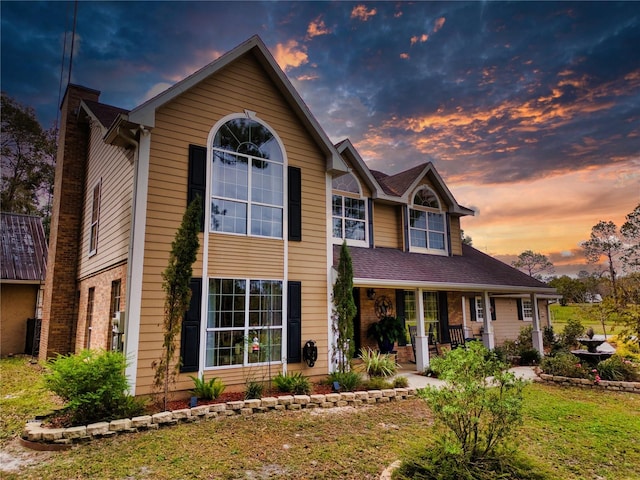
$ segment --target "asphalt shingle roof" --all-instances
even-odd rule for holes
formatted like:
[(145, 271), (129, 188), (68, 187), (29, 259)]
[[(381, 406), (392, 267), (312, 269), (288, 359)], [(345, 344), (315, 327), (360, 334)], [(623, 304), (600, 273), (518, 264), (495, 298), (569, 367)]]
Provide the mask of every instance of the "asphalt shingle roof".
[[(443, 288), (454, 285), (474, 287), (475, 286), (493, 286), (499, 289), (514, 290), (518, 288), (539, 290), (548, 293), (555, 291), (547, 285), (506, 264), (467, 245), (463, 245), (463, 256), (443, 256), (406, 252), (390, 248), (370, 248), (348, 247), (352, 258), (354, 275), (354, 279), (413, 284), (425, 283), (431, 285), (441, 283)], [(338, 263), (341, 246), (337, 245), (334, 248), (334, 266)]]
[(128, 114), (129, 110), (124, 109), (106, 104), (94, 101), (88, 100), (84, 100), (84, 102), (91, 111), (101, 123), (105, 127), (107, 128), (111, 126), (113, 122), (119, 114)]

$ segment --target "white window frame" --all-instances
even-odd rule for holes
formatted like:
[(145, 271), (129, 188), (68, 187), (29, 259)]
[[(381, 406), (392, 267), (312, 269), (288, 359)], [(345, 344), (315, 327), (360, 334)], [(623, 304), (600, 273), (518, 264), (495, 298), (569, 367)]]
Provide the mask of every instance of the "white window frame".
[(483, 322), (484, 320), (484, 301), (482, 296), (477, 296), (476, 295), (474, 304), (475, 306), (475, 320), (478, 322)]
[[(423, 253), (446, 256), (448, 255), (447, 213), (442, 210), (442, 204), (439, 198), (432, 189), (427, 186), (422, 186), (416, 190), (412, 196), (412, 200), (406, 211), (407, 215), (408, 234), (409, 250), (413, 252)], [(438, 208), (419, 205), (415, 205), (415, 196), (422, 191), (426, 191), (432, 194), (438, 202)], [(412, 211), (417, 211), (426, 213), (426, 229), (420, 228), (412, 227), (410, 223)], [(429, 213), (433, 214), (442, 215), (443, 231), (433, 230), (429, 229), (429, 221), (428, 219)], [(425, 232), (427, 240), (427, 247), (415, 246), (412, 243), (412, 230)], [(443, 235), (444, 248), (442, 249), (429, 247), (429, 233), (431, 232)]]
[(102, 180), (100, 179), (94, 186), (92, 190), (91, 216), (89, 232), (89, 257), (93, 256), (97, 253), (99, 229), (100, 209), (102, 190), (101, 186)]
[[(347, 245), (361, 247), (369, 247), (369, 217), (368, 198), (362, 195), (362, 189), (360, 183), (357, 178), (353, 173), (348, 173), (343, 176), (350, 176), (352, 182), (356, 187), (358, 191), (350, 191), (337, 188), (332, 188), (331, 207), (331, 236), (333, 244), (342, 244), (346, 239)], [(364, 219), (352, 219), (345, 216), (345, 198), (355, 199), (363, 202), (364, 210)], [(346, 220), (353, 220), (364, 223), (364, 240), (346, 238), (345, 234), (346, 230)], [(342, 213), (340, 217), (333, 214), (333, 196), (337, 196), (341, 197), (342, 205)], [(340, 218), (342, 222), (342, 233), (340, 238), (333, 236), (333, 219)]]
[[(277, 365), (281, 364), (285, 353), (286, 342), (285, 333), (286, 335), (285, 325), (287, 320), (285, 316), (286, 312), (284, 302), (286, 298), (284, 290), (286, 283), (281, 279), (249, 278), (232, 278), (210, 277), (207, 280), (207, 299), (206, 303), (207, 307), (205, 321), (205, 340), (202, 347), (205, 361), (204, 367), (204, 371), (237, 368), (258, 367), (266, 365)], [(211, 286), (211, 281), (218, 281), (221, 280), (241, 281), (245, 283), (244, 299), (244, 323), (243, 327), (210, 327), (209, 322)], [(280, 325), (262, 326), (258, 327), (249, 325), (251, 291), (250, 290), (250, 285), (252, 281), (262, 281), (279, 282), (281, 286), (281, 315), (282, 317)], [(226, 332), (224, 331), (239, 332), (243, 332), (242, 363), (235, 363), (227, 365), (207, 365), (207, 346), (209, 335), (215, 335), (215, 332)], [(280, 358), (272, 358), (266, 361), (260, 362), (250, 362), (249, 357), (252, 346), (252, 340), (251, 333), (258, 330), (280, 331)]]
[[(286, 183), (287, 175), (287, 159), (283, 144), (278, 136), (270, 126), (250, 112), (243, 114), (233, 114), (224, 118), (214, 126), (211, 132), (208, 148), (210, 153), (208, 157), (210, 172), (209, 176), (210, 188), (209, 200), (210, 204), (210, 210), (207, 229), (209, 233), (264, 238), (281, 239), (285, 238), (287, 219), (286, 205), (287, 205)], [(248, 119), (260, 125), (269, 131), (280, 150), (282, 161), (276, 161), (243, 153), (239, 153), (213, 146), (219, 130), (226, 124), (237, 119)], [(245, 158), (247, 162), (247, 199), (232, 198), (214, 194), (214, 180), (213, 161), (216, 151)], [(280, 205), (262, 203), (252, 198), (252, 164), (254, 160), (264, 161), (282, 167), (282, 176), (281, 180), (282, 190), (282, 201)], [(245, 232), (241, 233), (230, 231), (216, 230), (212, 228), (213, 218), (212, 204), (214, 200), (219, 201), (225, 201), (246, 205)], [(253, 206), (273, 208), (280, 211), (281, 217), (280, 234), (277, 236), (256, 234), (252, 233), (252, 210)]]
[[(529, 322), (533, 320), (533, 305), (530, 298), (522, 298), (520, 303), (521, 307), (521, 315), (523, 320), (521, 321), (529, 321)], [(527, 310), (529, 313), (529, 315), (526, 314)], [(528, 306), (526, 305), (524, 304), (528, 304)]]

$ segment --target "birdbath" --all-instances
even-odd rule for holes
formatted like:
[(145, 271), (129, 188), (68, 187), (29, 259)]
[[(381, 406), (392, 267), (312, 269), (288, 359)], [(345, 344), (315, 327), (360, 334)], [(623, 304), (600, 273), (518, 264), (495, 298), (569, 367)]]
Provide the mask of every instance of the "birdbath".
[(586, 337), (577, 338), (578, 342), (586, 347), (587, 349), (572, 350), (571, 353), (581, 359), (586, 361), (590, 364), (594, 365), (603, 360), (610, 358), (614, 352), (601, 352), (596, 349), (607, 340), (605, 339), (594, 339), (594, 334), (593, 329), (589, 328), (586, 333)]

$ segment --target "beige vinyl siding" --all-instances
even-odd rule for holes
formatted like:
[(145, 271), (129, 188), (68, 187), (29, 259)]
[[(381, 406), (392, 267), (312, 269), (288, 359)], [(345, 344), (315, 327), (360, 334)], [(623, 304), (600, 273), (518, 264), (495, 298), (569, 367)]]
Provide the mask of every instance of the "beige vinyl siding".
[[(326, 188), (325, 159), (261, 67), (249, 54), (179, 96), (156, 112), (156, 125), (151, 134), (151, 142), (142, 303), (141, 307), (137, 394), (150, 393), (154, 373), (151, 365), (161, 354), (161, 330), (163, 298), (161, 273), (166, 266), (171, 243), (186, 207), (189, 144), (206, 146), (210, 129), (225, 116), (245, 110), (255, 111), (258, 118), (268, 124), (282, 140), (289, 165), (301, 167), (303, 196), (302, 242), (289, 242), (289, 280), (302, 281), (302, 341), (311, 338), (317, 340), (320, 353), (327, 350), (327, 303)], [(213, 233), (209, 235), (209, 271), (203, 275), (203, 295), (207, 292), (209, 278), (285, 279), (284, 264), (285, 239), (266, 239), (244, 236)], [(259, 367), (232, 367), (207, 371), (207, 377), (220, 377), (230, 389), (243, 388), (247, 377), (258, 375)], [(303, 369), (307, 375), (327, 372), (327, 358), (322, 353), (314, 369), (307, 369), (305, 364), (289, 364), (289, 370)], [(175, 389), (188, 390), (194, 385), (187, 375), (180, 375)], [(276, 374), (280, 366), (272, 364), (272, 373)], [(200, 255), (196, 269), (203, 265)]]
[(383, 204), (376, 202), (373, 209), (374, 223), (374, 238), (375, 246), (402, 249), (403, 228), (402, 223), (401, 206)]
[(451, 251), (452, 255), (462, 255), (462, 244), (460, 224), (460, 217), (449, 216), (450, 228), (450, 235)]
[[(84, 197), (81, 248), (77, 277), (81, 279), (127, 260), (130, 232), (132, 191), (133, 185), (133, 153), (104, 143), (102, 129), (97, 125), (91, 125), (88, 161), (86, 175), (86, 191)], [(97, 249), (95, 255), (89, 256), (93, 194), (94, 187), (101, 181), (101, 189)]]

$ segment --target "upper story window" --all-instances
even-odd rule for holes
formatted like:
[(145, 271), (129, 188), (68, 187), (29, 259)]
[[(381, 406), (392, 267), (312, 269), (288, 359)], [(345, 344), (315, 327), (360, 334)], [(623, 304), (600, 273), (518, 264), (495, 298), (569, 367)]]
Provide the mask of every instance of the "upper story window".
[(98, 232), (100, 208), (101, 190), (101, 180), (94, 186), (92, 200), (91, 218), (90, 233), (90, 239), (89, 256), (97, 254), (98, 236)]
[(283, 238), (284, 167), (284, 156), (281, 148), (273, 133), (269, 129), (252, 118), (243, 117), (230, 120), (220, 127), (214, 137), (212, 148), (212, 174), (211, 219), (211, 231), (256, 236)]
[(413, 199), (413, 203), (409, 208), (409, 229), (410, 249), (413, 251), (424, 251), (429, 253), (446, 254), (447, 250), (446, 227), (445, 215), (442, 211), (441, 205), (438, 198), (431, 189), (424, 187), (417, 192)]
[(335, 243), (340, 243), (344, 240), (353, 245), (362, 245), (366, 246), (367, 234), (367, 212), (365, 199), (361, 198), (361, 192), (359, 183), (353, 174), (349, 173), (333, 179), (332, 187), (333, 191), (332, 200), (332, 219), (333, 231), (332, 235)]

